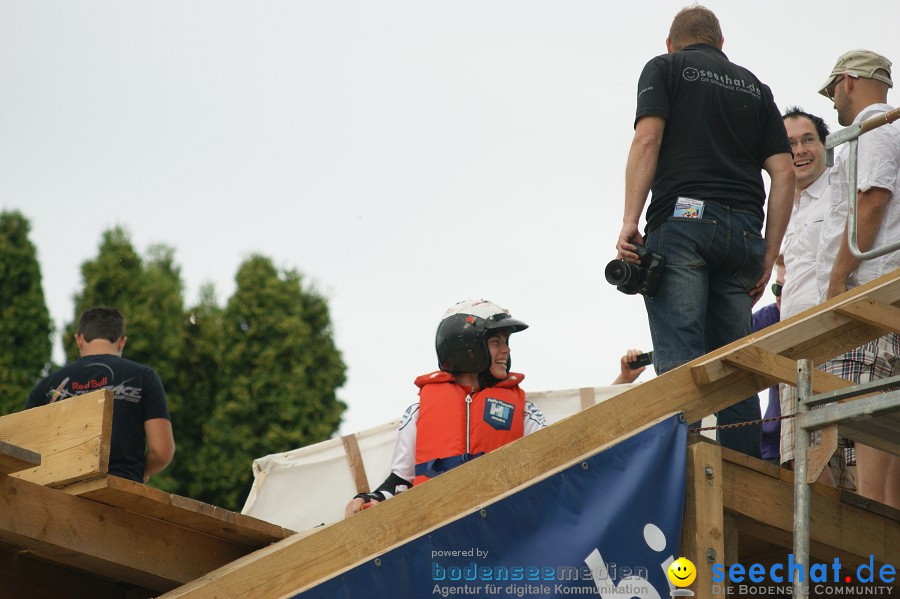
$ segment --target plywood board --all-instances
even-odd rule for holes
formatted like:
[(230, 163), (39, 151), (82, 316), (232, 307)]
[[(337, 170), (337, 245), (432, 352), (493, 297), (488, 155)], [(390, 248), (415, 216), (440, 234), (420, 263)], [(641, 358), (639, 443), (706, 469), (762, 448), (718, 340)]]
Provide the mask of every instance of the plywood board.
[(0, 440), (29, 449), (42, 455), (40, 466), (17, 472), (13, 476), (43, 485), (57, 485), (105, 474), (108, 468), (110, 441), (112, 424), (113, 394), (108, 390), (100, 390), (42, 406), (0, 417)]

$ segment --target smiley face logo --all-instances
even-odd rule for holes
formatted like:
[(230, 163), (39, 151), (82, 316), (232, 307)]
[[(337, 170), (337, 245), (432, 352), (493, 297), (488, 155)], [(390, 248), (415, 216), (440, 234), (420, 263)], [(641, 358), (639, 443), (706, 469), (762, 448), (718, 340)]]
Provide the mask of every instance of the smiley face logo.
[(671, 564), (667, 571), (667, 575), (672, 584), (678, 587), (685, 587), (694, 582), (697, 572), (693, 563), (685, 557), (680, 557)]
[(690, 82), (696, 81), (700, 77), (700, 73), (696, 68), (692, 67), (686, 67), (683, 71), (683, 78)]

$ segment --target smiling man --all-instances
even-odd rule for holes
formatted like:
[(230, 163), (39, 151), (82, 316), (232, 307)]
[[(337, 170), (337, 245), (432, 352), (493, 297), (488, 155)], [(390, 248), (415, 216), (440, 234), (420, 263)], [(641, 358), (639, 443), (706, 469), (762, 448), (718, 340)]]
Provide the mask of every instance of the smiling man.
[[(825, 160), (825, 142), (829, 129), (821, 117), (805, 112), (798, 107), (790, 107), (784, 115), (784, 123), (793, 154), (793, 163), (796, 176), (796, 185), (791, 218), (786, 232), (782, 249), (786, 269), (781, 299), (781, 318), (785, 319), (817, 305), (820, 301), (816, 275), (816, 262), (819, 249), (819, 240), (825, 212), (830, 202), (829, 170)], [(841, 439), (840, 449), (819, 482), (855, 491), (855, 483), (843, 459), (844, 443)], [(789, 466), (794, 457), (795, 420), (787, 420), (781, 427), (780, 462)], [(796, 387), (782, 384), (780, 388), (781, 416), (794, 414), (797, 400)]]

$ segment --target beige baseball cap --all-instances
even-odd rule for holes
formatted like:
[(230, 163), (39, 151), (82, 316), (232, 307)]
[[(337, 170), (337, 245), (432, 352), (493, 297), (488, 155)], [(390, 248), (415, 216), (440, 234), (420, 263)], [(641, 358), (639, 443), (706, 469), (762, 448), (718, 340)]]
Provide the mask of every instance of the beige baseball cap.
[(878, 80), (885, 83), (890, 87), (894, 87), (891, 78), (891, 61), (876, 53), (868, 50), (856, 49), (846, 53), (839, 58), (827, 80), (820, 88), (819, 93), (827, 98), (826, 89), (834, 82), (835, 78), (843, 74), (848, 74), (858, 77)]

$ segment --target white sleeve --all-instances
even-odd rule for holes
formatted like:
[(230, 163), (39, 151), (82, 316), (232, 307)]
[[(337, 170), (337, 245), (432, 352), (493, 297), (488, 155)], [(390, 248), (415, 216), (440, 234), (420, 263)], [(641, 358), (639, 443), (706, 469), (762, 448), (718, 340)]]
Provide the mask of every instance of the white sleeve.
[(401, 420), (398, 430), (398, 435), (392, 459), (391, 472), (404, 480), (412, 482), (415, 477), (415, 458), (416, 436), (419, 404), (415, 403), (407, 408)]
[(540, 409), (535, 404), (530, 401), (526, 400), (524, 412), (524, 435), (530, 434), (547, 426), (546, 419)]

